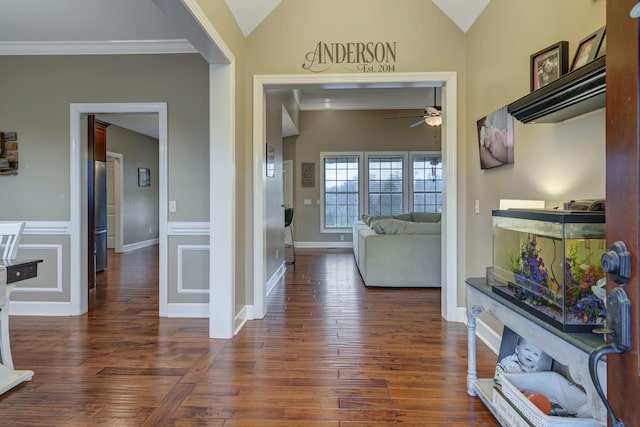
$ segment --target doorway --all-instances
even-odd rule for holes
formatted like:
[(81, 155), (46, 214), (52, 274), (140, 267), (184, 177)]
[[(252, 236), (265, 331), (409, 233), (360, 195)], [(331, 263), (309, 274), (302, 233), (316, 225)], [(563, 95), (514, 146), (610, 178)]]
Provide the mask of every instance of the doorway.
[(72, 234), (70, 249), (71, 303), (72, 315), (85, 313), (88, 309), (87, 267), (83, 262), (88, 256), (87, 235), (88, 226), (87, 221), (87, 174), (82, 161), (86, 156), (86, 143), (83, 143), (83, 137), (86, 133), (87, 125), (85, 117), (89, 114), (130, 113), (136, 113), (157, 114), (159, 131), (158, 138), (159, 162), (158, 166), (159, 204), (159, 306), (160, 316), (167, 316), (167, 277), (168, 273), (167, 258), (167, 211), (161, 207), (167, 206), (168, 189), (167, 182), (167, 103), (91, 103), (87, 104), (70, 104), (71, 138), (71, 165), (70, 169), (71, 195), (71, 210), (70, 214)]
[(115, 254), (123, 252), (123, 233), (122, 214), (123, 198), (122, 193), (123, 171), (124, 159), (122, 154), (108, 151), (107, 154), (107, 193), (108, 197), (107, 204), (107, 247), (114, 250)]
[[(443, 122), (442, 129), (442, 151), (444, 176), (447, 187), (443, 199), (442, 257), (443, 261), (442, 272), (441, 315), (448, 321), (465, 322), (465, 307), (458, 307), (458, 243), (464, 243), (463, 233), (458, 233), (457, 197), (457, 72), (433, 72), (431, 73), (410, 73), (348, 74), (260, 76), (254, 76), (253, 133), (254, 159), (265, 159), (265, 153), (265, 89), (291, 89), (297, 86), (311, 86), (339, 88), (376, 86), (381, 87), (412, 87), (442, 85)], [(266, 257), (265, 242), (265, 179), (262, 170), (263, 164), (259, 161), (254, 161), (254, 178), (253, 192), (254, 200), (253, 272), (254, 284), (254, 299), (253, 314), (254, 318), (263, 318), (266, 313), (266, 284), (269, 278), (265, 276), (265, 261)]]

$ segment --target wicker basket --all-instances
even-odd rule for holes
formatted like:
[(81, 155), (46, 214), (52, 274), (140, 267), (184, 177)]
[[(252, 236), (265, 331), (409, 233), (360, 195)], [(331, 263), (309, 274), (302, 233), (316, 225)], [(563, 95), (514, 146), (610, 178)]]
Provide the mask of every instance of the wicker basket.
[(554, 372), (540, 372), (538, 373), (514, 374), (502, 374), (500, 380), (503, 394), (524, 416), (530, 423), (536, 427), (601, 427), (601, 424), (592, 418), (563, 417), (546, 415), (531, 402), (520, 390), (526, 390), (532, 393), (541, 393), (551, 400), (559, 403), (571, 413), (580, 413), (580, 409), (584, 407), (587, 402), (587, 396), (583, 391), (559, 374)]

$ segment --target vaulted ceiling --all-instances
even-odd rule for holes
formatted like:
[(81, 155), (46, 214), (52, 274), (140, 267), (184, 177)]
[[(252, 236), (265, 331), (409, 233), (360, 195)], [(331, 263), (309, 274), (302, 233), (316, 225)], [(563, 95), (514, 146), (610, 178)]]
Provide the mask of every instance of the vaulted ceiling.
[[(171, 22), (157, 5), (170, 0), (0, 0), (0, 55), (132, 53), (181, 53), (197, 51), (187, 39), (184, 33)], [(423, 108), (434, 103), (433, 87), (390, 90), (359, 89), (354, 91), (340, 90), (327, 91), (312, 86), (297, 89), (302, 109), (402, 109)], [(225, 0), (243, 33), (247, 37), (283, 0)], [(486, 6), (490, 0), (432, 0), (463, 32), (467, 31)]]

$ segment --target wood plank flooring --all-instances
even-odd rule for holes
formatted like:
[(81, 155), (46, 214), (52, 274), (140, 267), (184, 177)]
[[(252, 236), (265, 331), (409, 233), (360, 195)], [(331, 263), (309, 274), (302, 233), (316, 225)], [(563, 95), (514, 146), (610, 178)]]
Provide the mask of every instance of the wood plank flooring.
[[(75, 317), (45, 317), (11, 316), (12, 348), (16, 369), (33, 369), (34, 379), (0, 396), (0, 426), (263, 426), (338, 426), (351, 427), (404, 425), (409, 426), (495, 426), (499, 425), (479, 400), (466, 395), (466, 327), (462, 324), (444, 322), (440, 316), (440, 289), (365, 289), (349, 249), (297, 249), (295, 265), (288, 266), (285, 277), (268, 298), (268, 314), (263, 320), (251, 321), (231, 340), (209, 340), (207, 319), (158, 318), (158, 253), (156, 247), (123, 254), (109, 254), (109, 270), (99, 274), (97, 288), (91, 291), (90, 313)], [(497, 357), (483, 344), (478, 341), (478, 370), (481, 377), (492, 377)]]

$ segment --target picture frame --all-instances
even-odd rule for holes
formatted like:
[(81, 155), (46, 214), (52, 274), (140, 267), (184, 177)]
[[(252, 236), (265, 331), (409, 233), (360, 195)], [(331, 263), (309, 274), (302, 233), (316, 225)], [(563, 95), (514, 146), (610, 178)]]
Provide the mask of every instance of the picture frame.
[(477, 129), (479, 149), (480, 165), (483, 170), (514, 163), (514, 119), (512, 115), (508, 113), (507, 106), (504, 106), (477, 120)]
[(141, 187), (150, 187), (150, 169), (148, 168), (138, 168), (138, 186)]
[(311, 162), (302, 162), (301, 167), (301, 187), (315, 187), (315, 163)]
[(598, 54), (605, 36), (605, 25), (593, 33), (581, 40), (579, 43), (574, 56), (570, 70), (573, 71), (587, 64), (595, 59)]
[(275, 149), (272, 144), (266, 143), (266, 176), (270, 178), (275, 178)]
[(558, 79), (568, 72), (568, 41), (560, 41), (533, 54), (530, 58), (530, 87), (531, 91), (537, 90)]
[(494, 377), (494, 381), (499, 384), (499, 375), (511, 373), (544, 372), (552, 370), (554, 360), (547, 354), (525, 337), (520, 336), (516, 332), (505, 326), (503, 332)]

